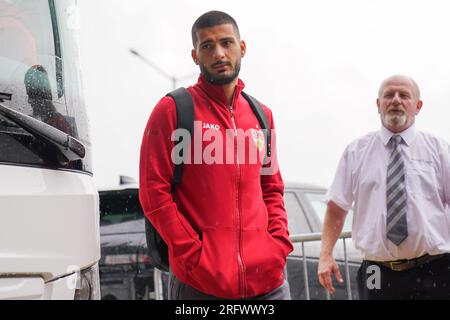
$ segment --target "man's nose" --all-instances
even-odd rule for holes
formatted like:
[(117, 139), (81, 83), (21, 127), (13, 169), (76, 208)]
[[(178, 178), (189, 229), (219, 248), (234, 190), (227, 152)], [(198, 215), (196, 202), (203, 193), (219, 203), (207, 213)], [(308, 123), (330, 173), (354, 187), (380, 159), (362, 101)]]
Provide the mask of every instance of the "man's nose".
[(220, 46), (216, 46), (214, 52), (214, 58), (217, 60), (222, 60), (225, 56), (225, 52), (224, 48), (223, 48)]
[(395, 93), (394, 97), (393, 98), (393, 103), (396, 104), (400, 104), (401, 101), (399, 93)]

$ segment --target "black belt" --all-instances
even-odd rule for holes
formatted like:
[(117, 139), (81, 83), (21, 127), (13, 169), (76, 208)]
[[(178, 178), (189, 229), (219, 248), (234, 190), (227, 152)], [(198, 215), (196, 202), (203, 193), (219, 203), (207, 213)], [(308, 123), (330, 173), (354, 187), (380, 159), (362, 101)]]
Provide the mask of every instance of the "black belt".
[(445, 254), (433, 255), (429, 255), (427, 254), (417, 258), (411, 259), (407, 259), (391, 261), (369, 261), (369, 262), (381, 265), (386, 267), (394, 271), (404, 271), (410, 269), (415, 268), (432, 261), (437, 260), (449, 255), (449, 253), (443, 253)]

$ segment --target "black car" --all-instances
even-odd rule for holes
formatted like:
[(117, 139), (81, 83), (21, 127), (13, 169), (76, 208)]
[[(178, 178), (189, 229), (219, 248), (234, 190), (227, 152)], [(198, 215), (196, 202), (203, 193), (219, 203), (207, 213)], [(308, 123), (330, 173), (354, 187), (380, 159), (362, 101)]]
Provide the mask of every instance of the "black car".
[(114, 189), (100, 191), (100, 222), (101, 244), (101, 259), (99, 265), (102, 299), (122, 299), (131, 300), (154, 299), (155, 295), (154, 290), (153, 272), (147, 250), (144, 226), (144, 216), (139, 202), (137, 185), (128, 184)]
[[(317, 268), (319, 260), (321, 241), (304, 241), (304, 250), (306, 254), (306, 268), (308, 276), (309, 294), (309, 299), (358, 299), (359, 297), (357, 290), (356, 275), (362, 260), (360, 253), (354, 248), (351, 239), (347, 237), (345, 247), (342, 239), (338, 240), (335, 247), (334, 256), (340, 268), (341, 275), (346, 280), (345, 268), (345, 254), (347, 257), (347, 261), (349, 273), (350, 294), (348, 293), (347, 284), (347, 280), (342, 285), (333, 280), (336, 291), (331, 297), (327, 297), (326, 290), (321, 286), (317, 276)], [(285, 205), (288, 216), (289, 229), (290, 235), (301, 235), (320, 234), (322, 230), (322, 226), (326, 209), (325, 197), (327, 189), (310, 184), (286, 183), (284, 197)], [(300, 300), (306, 299), (306, 288), (304, 272), (304, 264), (302, 243), (294, 242), (294, 251), (287, 257), (287, 277), (290, 284), (291, 294), (291, 299)], [(353, 215), (352, 210), (350, 210), (345, 221), (343, 231), (349, 233), (351, 227)]]
[[(100, 212), (101, 246), (102, 256), (100, 262), (100, 276), (102, 299), (144, 299), (167, 298), (167, 274), (163, 272), (155, 275), (161, 275), (160, 287), (155, 294), (154, 275), (150, 258), (147, 253), (144, 217), (138, 198), (138, 185), (134, 183), (124, 183), (120, 187), (100, 190)], [(287, 183), (285, 187), (285, 204), (288, 214), (290, 235), (320, 233), (326, 206), (324, 199), (326, 189), (312, 185)], [(287, 258), (287, 277), (290, 283), (292, 299), (306, 299), (306, 292), (304, 272), (304, 264), (301, 243), (295, 243), (293, 252)], [(327, 299), (326, 293), (319, 283), (317, 276), (317, 266), (320, 249), (320, 241), (304, 242), (307, 269), (310, 299)], [(357, 300), (356, 279), (356, 273), (361, 261), (359, 254), (352, 246), (351, 239), (347, 239), (347, 252), (352, 298)], [(336, 244), (335, 255), (345, 280), (344, 260), (342, 239)], [(348, 299), (346, 285), (335, 285), (336, 293), (330, 299)], [(352, 216), (346, 218), (345, 230), (350, 230)]]

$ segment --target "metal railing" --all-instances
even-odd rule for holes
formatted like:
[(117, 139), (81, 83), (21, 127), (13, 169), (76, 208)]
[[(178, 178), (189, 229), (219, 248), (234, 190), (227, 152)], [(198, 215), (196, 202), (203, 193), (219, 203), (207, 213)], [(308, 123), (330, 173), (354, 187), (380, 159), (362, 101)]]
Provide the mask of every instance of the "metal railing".
[[(303, 269), (305, 289), (305, 294), (306, 300), (310, 300), (309, 284), (309, 280), (307, 266), (307, 256), (305, 250), (305, 242), (321, 241), (322, 237), (322, 233), (311, 233), (307, 234), (299, 234), (290, 236), (291, 241), (294, 243), (302, 243)], [(350, 276), (346, 243), (346, 239), (351, 237), (351, 232), (350, 231), (344, 232), (338, 237), (343, 241), (344, 254), (346, 287), (348, 300), (352, 300), (352, 296)], [(330, 301), (330, 294), (326, 290), (326, 299)]]
[(159, 270), (161, 269), (154, 268), (154, 275), (153, 273), (154, 279), (154, 284), (155, 296), (155, 300), (164, 300), (163, 291), (163, 286), (162, 275), (163, 271)]
[[(303, 269), (305, 289), (305, 294), (306, 300), (310, 300), (309, 281), (307, 265), (307, 257), (305, 251), (305, 242), (321, 241), (322, 237), (322, 233), (310, 233), (306, 234), (301, 234), (291, 235), (290, 238), (293, 243), (302, 243), (303, 263)], [(352, 296), (350, 276), (346, 243), (346, 239), (351, 237), (351, 232), (349, 231), (347, 232), (343, 232), (339, 237), (343, 242), (344, 254), (346, 287), (347, 293), (347, 299), (352, 300)], [(154, 277), (155, 299), (158, 300), (163, 300), (163, 285), (162, 276), (163, 272), (155, 267), (154, 272)], [(330, 294), (326, 290), (326, 299), (330, 301)]]

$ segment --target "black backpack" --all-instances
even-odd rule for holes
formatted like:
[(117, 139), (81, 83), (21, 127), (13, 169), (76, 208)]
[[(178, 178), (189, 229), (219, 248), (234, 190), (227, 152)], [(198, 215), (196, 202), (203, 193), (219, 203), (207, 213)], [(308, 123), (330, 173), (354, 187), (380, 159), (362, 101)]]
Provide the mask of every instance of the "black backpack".
[[(150, 221), (146, 217), (145, 222), (145, 229), (148, 252), (151, 258), (152, 266), (168, 273), (169, 269), (168, 247)], [(191, 96), (185, 88), (181, 87), (167, 94), (174, 99), (176, 105), (178, 129), (182, 128), (188, 130), (192, 138), (194, 130), (194, 104)], [(255, 98), (243, 92), (241, 93), (249, 104), (258, 120), (261, 128), (264, 132), (266, 143), (266, 156), (271, 157), (271, 140), (270, 127), (265, 113), (259, 102)], [(172, 193), (174, 193), (176, 187), (179, 183), (182, 175), (183, 163), (175, 165), (172, 187)], [(181, 142), (183, 140), (178, 140), (175, 145)], [(181, 149), (180, 156), (183, 157)]]

